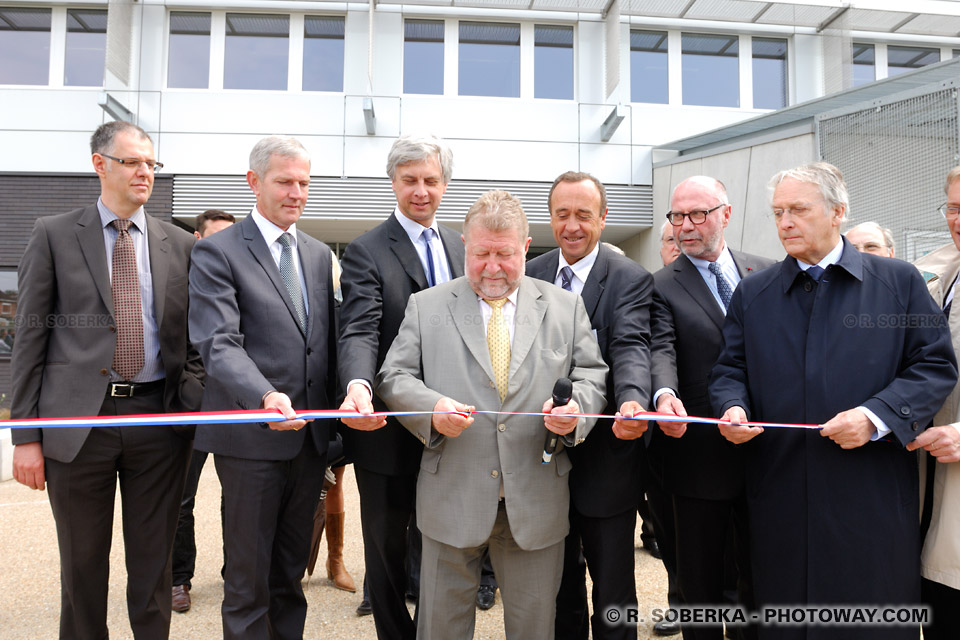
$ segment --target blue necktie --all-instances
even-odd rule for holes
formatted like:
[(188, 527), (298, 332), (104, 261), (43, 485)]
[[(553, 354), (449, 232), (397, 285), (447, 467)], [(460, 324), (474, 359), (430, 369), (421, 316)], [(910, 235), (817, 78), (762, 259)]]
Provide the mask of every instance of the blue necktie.
[(720, 265), (714, 261), (708, 264), (708, 270), (715, 275), (718, 292), (723, 306), (726, 311), (731, 300), (733, 294), (733, 290), (726, 278), (723, 275)]
[(431, 287), (437, 284), (432, 248), (431, 249), (432, 239), (434, 232), (432, 228), (425, 228), (421, 234), (421, 238), (422, 238), (426, 247), (426, 255), (428, 266), (428, 273), (426, 274), (428, 278), (428, 286)]
[(561, 282), (561, 286), (564, 290), (572, 292), (572, 284), (573, 274), (572, 270), (569, 266), (565, 266), (560, 270)]
[(817, 265), (813, 265), (815, 266), (810, 267), (806, 272), (814, 281), (819, 282), (824, 272), (823, 268)]

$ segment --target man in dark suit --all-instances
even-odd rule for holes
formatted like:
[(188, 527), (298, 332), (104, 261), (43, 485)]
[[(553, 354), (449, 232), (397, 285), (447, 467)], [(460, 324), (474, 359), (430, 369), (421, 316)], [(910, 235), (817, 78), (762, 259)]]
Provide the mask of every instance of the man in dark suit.
[[(193, 238), (184, 231), (148, 216), (142, 208), (151, 195), (157, 164), (151, 139), (141, 128), (126, 122), (110, 122), (98, 128), (91, 138), (92, 163), (101, 183), (101, 195), (96, 204), (64, 214), (38, 219), (20, 264), (16, 343), (13, 352), (13, 400), (11, 414), (14, 418), (113, 415), (191, 411), (199, 408), (203, 374), (199, 356), (187, 341), (187, 275)], [(14, 430), (14, 475), (19, 482), (37, 490), (49, 483), (49, 497), (56, 524), (61, 557), (61, 638), (107, 637), (107, 591), (116, 483), (120, 481), (128, 577), (127, 598), (131, 627), (136, 638), (166, 638), (169, 633), (171, 585), (170, 555), (190, 445), (190, 430), (145, 426)]]
[[(548, 198), (551, 225), (558, 247), (528, 263), (527, 274), (581, 295), (604, 360), (608, 367), (606, 413), (637, 413), (650, 396), (649, 375), (649, 310), (654, 280), (644, 268), (602, 245), (600, 239), (607, 212), (605, 186), (588, 173), (567, 172), (555, 179)], [(589, 629), (584, 568), (581, 558), (581, 550), (593, 582), (593, 638), (636, 638), (636, 627), (627, 624), (609, 625), (605, 611), (611, 607), (636, 609), (637, 603), (633, 572), (636, 517), (642, 490), (640, 482), (644, 451), (642, 441), (617, 439), (612, 430), (613, 420), (599, 420), (584, 443), (568, 451), (573, 466), (570, 476), (570, 532), (566, 538), (563, 577), (557, 599), (555, 638), (587, 639)]]
[(296, 417), (296, 410), (330, 408), (335, 396), (335, 307), (330, 248), (295, 228), (308, 197), (310, 160), (306, 149), (294, 138), (274, 136), (262, 139), (252, 150), (247, 180), (257, 199), (256, 206), (245, 220), (196, 244), (190, 276), (190, 333), (204, 360), (208, 378), (203, 398), (203, 410), (277, 409), (287, 420), (265, 424), (204, 425), (197, 428), (197, 449), (212, 453), (223, 491), (226, 568), (222, 613), (224, 638), (302, 638), (307, 605), (300, 583), (308, 560), (312, 519), (322, 486), (331, 427), (326, 421), (308, 423)]
[[(712, 416), (712, 411), (706, 391), (709, 374), (722, 346), (722, 327), (730, 294), (744, 276), (770, 265), (774, 261), (728, 249), (723, 235), (732, 211), (724, 185), (712, 177), (694, 176), (678, 184), (672, 196), (668, 224), (672, 224), (682, 255), (654, 275), (656, 290), (653, 313), (658, 337), (653, 346), (652, 384), (658, 411), (678, 415)], [(666, 491), (672, 496), (679, 587), (684, 604), (692, 606), (723, 603), (725, 558), (729, 548), (738, 550), (742, 595), (749, 599), (745, 500), (742, 461), (737, 450), (709, 425), (662, 422), (656, 445), (663, 451), (662, 473)], [(684, 627), (684, 638), (722, 638), (723, 627)], [(730, 539), (731, 525), (736, 533), (736, 541)]]
[[(839, 170), (822, 162), (777, 173), (773, 180), (772, 214), (788, 257), (778, 265), (745, 279), (733, 294), (723, 331), (724, 346), (710, 377), (709, 393), (715, 410), (732, 423), (719, 430), (744, 451), (755, 595), (759, 606), (913, 606), (920, 601), (919, 487), (916, 455), (904, 449), (930, 422), (957, 382), (957, 368), (946, 318), (929, 294), (920, 273), (909, 263), (859, 252), (839, 234), (848, 205), (847, 190)], [(844, 627), (780, 625), (760, 628), (761, 638), (849, 638), (852, 632)], [(917, 627), (876, 624), (857, 626), (856, 637), (916, 639)], [(748, 418), (759, 422), (819, 424), (819, 429), (779, 428), (742, 425)]]
[[(452, 174), (452, 154), (444, 142), (436, 138), (404, 136), (393, 143), (386, 165), (398, 203), (390, 218), (350, 243), (343, 257), (341, 279), (343, 295), (339, 349), (340, 379), (347, 393), (341, 409), (368, 412), (387, 409), (372, 393), (373, 381), (400, 326), (410, 294), (463, 275), (464, 249), (458, 233), (437, 223), (434, 216)], [(407, 536), (408, 524), (413, 529), (416, 485), (422, 446), (397, 420), (360, 418), (343, 421), (353, 429), (342, 430), (346, 455), (352, 458), (360, 497), (367, 585), (379, 638), (413, 639), (417, 630), (405, 605)]]

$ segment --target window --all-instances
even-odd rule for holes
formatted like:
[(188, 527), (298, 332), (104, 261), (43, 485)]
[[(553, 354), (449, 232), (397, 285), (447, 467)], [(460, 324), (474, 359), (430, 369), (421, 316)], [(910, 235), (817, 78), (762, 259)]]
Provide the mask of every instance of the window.
[(459, 22), (459, 95), (479, 96), (520, 97), (520, 25), (514, 24), (471, 22)]
[(852, 78), (853, 86), (858, 86), (875, 81), (876, 77), (875, 48), (874, 44), (857, 43), (853, 43), (853, 53), (852, 57), (853, 67), (853, 76)]
[(223, 85), (225, 89), (287, 90), (289, 38), (289, 16), (283, 15), (226, 13), (226, 23)]
[(442, 95), (444, 79), (444, 21), (416, 20), (406, 20), (404, 24), (403, 93)]
[(668, 48), (667, 33), (658, 31), (632, 30), (630, 34), (630, 64), (631, 102), (668, 104)]
[(787, 41), (783, 39), (774, 39), (753, 37), (752, 42), (753, 100), (753, 108), (764, 109), (777, 109), (786, 106), (788, 101), (787, 70)]
[(681, 37), (682, 43), (682, 104), (689, 105), (739, 107), (739, 97), (738, 36), (695, 34), (683, 33)]
[(906, 47), (889, 45), (887, 49), (888, 55), (888, 77), (890, 77), (940, 61), (940, 52), (938, 48)]
[(343, 90), (344, 50), (345, 18), (341, 17), (306, 16), (304, 23), (304, 47), (302, 89), (306, 91), (330, 91), (339, 92)]
[(0, 84), (46, 85), (49, 81), (49, 70), (51, 31), (51, 9), (17, 8), (0, 8)]
[(210, 43), (211, 14), (195, 12), (170, 12), (170, 30), (167, 86), (173, 88), (207, 88), (209, 83)]
[(107, 21), (107, 11), (86, 9), (68, 9), (66, 43), (64, 84), (68, 86), (102, 86), (104, 79)]
[(534, 25), (534, 70), (535, 98), (547, 98), (572, 100), (574, 96), (573, 81), (573, 26), (558, 26)]
[(9, 358), (11, 354), (16, 330), (15, 316), (17, 307), (18, 294), (17, 271), (12, 269), (0, 270), (0, 359)]

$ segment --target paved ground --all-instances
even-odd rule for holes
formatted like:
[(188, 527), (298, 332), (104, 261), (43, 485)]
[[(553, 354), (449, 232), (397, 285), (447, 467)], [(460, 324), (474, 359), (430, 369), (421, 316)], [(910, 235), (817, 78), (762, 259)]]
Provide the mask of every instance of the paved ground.
[[(57, 638), (59, 620), (59, 573), (55, 529), (46, 493), (32, 491), (12, 481), (0, 482), (0, 638), (5, 640)], [(197, 574), (193, 582), (193, 608), (187, 614), (173, 614), (170, 638), (176, 639), (213, 639), (221, 637), (219, 606), (222, 595), (222, 583), (219, 573), (221, 562), (221, 536), (218, 511), (219, 485), (212, 464), (208, 464), (202, 473), (196, 511), (198, 550)], [(359, 618), (354, 614), (360, 596), (333, 588), (323, 569), (325, 546), (318, 563), (318, 571), (304, 588), (309, 602), (305, 638), (376, 639), (372, 617)], [(111, 553), (111, 581), (109, 601), (109, 626), (112, 638), (131, 638), (131, 632), (126, 615), (124, 593), (126, 579), (118, 508), (115, 518), (114, 544)], [(636, 577), (641, 611), (665, 606), (666, 576), (661, 563), (645, 552), (636, 551)], [(352, 468), (348, 467), (345, 479), (347, 522), (345, 557), (347, 567), (359, 585), (363, 578), (358, 499)], [(496, 606), (491, 611), (477, 611), (477, 639), (502, 639), (502, 608), (498, 591)], [(638, 638), (654, 638), (651, 621), (640, 625)]]

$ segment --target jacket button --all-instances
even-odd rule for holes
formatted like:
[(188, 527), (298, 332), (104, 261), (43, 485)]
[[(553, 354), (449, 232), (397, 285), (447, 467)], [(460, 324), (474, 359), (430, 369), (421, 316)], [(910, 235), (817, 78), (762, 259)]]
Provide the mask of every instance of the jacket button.
[(907, 406), (902, 406), (900, 410), (901, 414), (905, 416), (910, 414), (910, 408)]
[(312, 354), (312, 350), (311, 348), (307, 348), (306, 353), (307, 356), (310, 356)]
[(116, 331), (116, 327), (113, 325), (109, 325), (109, 331), (115, 333)]
[(308, 380), (307, 385), (308, 387), (312, 387), (313, 383), (313, 381), (312, 380)]
[(105, 376), (109, 373), (107, 369), (104, 368), (100, 370), (100, 375)]
[(914, 431), (918, 431), (919, 427), (918, 421), (917, 423), (916, 421), (912, 423), (911, 428)]
[(804, 291), (808, 292), (812, 291), (813, 285), (809, 282), (805, 282), (803, 286)]
[(498, 431), (503, 432), (504, 432), (506, 428), (505, 424), (501, 424), (498, 424)]
[(499, 476), (499, 472), (496, 470), (492, 470), (491, 473), (491, 477), (494, 478), (498, 478)]

